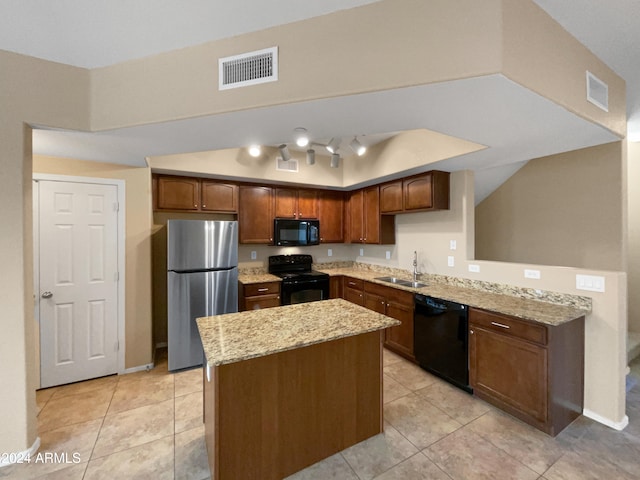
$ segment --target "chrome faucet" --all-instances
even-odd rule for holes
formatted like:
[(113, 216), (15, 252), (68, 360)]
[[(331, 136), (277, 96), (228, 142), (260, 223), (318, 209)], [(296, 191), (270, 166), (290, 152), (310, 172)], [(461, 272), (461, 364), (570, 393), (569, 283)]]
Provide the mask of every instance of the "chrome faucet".
[(413, 267), (413, 282), (417, 282), (418, 271), (417, 268), (418, 263), (417, 260), (417, 251), (414, 251)]

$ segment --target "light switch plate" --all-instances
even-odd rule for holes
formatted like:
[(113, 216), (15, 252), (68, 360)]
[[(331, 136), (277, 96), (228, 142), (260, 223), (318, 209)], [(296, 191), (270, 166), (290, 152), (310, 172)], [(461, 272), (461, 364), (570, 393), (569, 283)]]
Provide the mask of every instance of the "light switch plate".
[(587, 275), (581, 275), (577, 274), (576, 277), (576, 289), (581, 290), (591, 291), (598, 292), (605, 292), (605, 278), (601, 276)]
[(530, 269), (525, 269), (524, 272), (524, 276), (525, 278), (534, 279), (539, 279), (541, 278), (541, 274), (540, 270)]
[(361, 248), (359, 250), (359, 256), (364, 256), (364, 250), (365, 249)]
[(385, 257), (387, 260), (391, 259), (391, 253), (390, 251), (386, 251), (385, 256)]
[(332, 255), (332, 249), (328, 249), (327, 254), (328, 257), (331, 257)]
[(480, 266), (476, 264), (469, 264), (468, 267), (468, 271), (471, 272), (477, 273), (480, 272)]
[(256, 260), (257, 258), (257, 252), (255, 251), (251, 251), (251, 260)]
[(449, 267), (454, 267), (455, 261), (453, 256), (448, 256), (447, 259), (447, 263)]
[(456, 250), (457, 248), (457, 241), (455, 240), (450, 240), (450, 250)]

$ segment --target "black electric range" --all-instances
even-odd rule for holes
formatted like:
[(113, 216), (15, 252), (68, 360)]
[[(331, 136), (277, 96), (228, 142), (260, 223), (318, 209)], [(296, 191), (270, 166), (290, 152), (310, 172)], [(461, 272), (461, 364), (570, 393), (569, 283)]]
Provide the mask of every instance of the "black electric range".
[(329, 299), (329, 276), (330, 275), (312, 270), (312, 256), (304, 254), (296, 254), (292, 255), (278, 255), (269, 257), (268, 272), (282, 278), (281, 297), (281, 304), (284, 305)]

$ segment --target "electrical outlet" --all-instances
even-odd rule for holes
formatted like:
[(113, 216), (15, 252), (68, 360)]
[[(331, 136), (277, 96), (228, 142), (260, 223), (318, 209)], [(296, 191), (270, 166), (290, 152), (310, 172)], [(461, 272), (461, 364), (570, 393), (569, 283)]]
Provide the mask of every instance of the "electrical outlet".
[(256, 260), (257, 258), (257, 252), (255, 251), (251, 251), (250, 257), (251, 255), (251, 260)]
[(605, 292), (605, 278), (601, 276), (585, 275), (576, 275), (576, 289), (580, 290), (584, 290), (598, 292)]
[(457, 248), (457, 241), (455, 240), (450, 240), (450, 250), (456, 250)]
[(454, 267), (454, 257), (452, 256), (448, 256), (447, 259), (447, 263), (449, 267)]
[(332, 249), (328, 249), (327, 254), (328, 257), (331, 257), (332, 255)]
[(469, 264), (468, 267), (468, 271), (471, 272), (477, 273), (480, 272), (480, 266), (476, 264)]
[(360, 257), (364, 256), (364, 250), (365, 249), (361, 248), (359, 250), (359, 256), (362, 256)]
[(385, 256), (385, 257), (387, 260), (391, 259), (391, 253), (390, 251), (386, 251)]
[(525, 269), (524, 272), (524, 276), (525, 278), (534, 279), (539, 279), (541, 278), (541, 274), (540, 270), (529, 269)]

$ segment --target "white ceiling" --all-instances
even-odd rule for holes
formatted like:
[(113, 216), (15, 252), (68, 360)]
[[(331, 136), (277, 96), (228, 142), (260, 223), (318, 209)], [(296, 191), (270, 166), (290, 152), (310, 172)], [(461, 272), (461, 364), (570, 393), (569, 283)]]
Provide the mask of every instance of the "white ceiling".
[[(445, 161), (438, 168), (452, 169), (471, 168), (477, 171), (476, 200), (483, 197), (528, 159), (615, 140), (614, 136), (498, 75), (490, 77), (284, 106), (90, 134), (85, 133), (36, 130), (34, 134), (34, 152), (43, 154), (142, 165), (146, 156), (234, 147), (256, 143), (274, 145), (290, 139), (293, 128), (304, 125), (315, 139), (366, 134), (363, 143), (380, 140), (386, 133), (415, 128), (427, 128), (490, 146), (481, 152)], [(0, 48), (86, 68), (94, 68), (274, 26), (365, 4), (373, 0), (324, 0), (320, 2), (302, 2), (298, 0), (58, 0), (3, 0), (0, 4), (0, 16), (5, 20), (0, 31)], [(620, 75), (626, 79), (630, 121), (636, 125), (640, 137), (640, 0), (534, 0)], [(486, 111), (494, 112), (486, 119)]]

